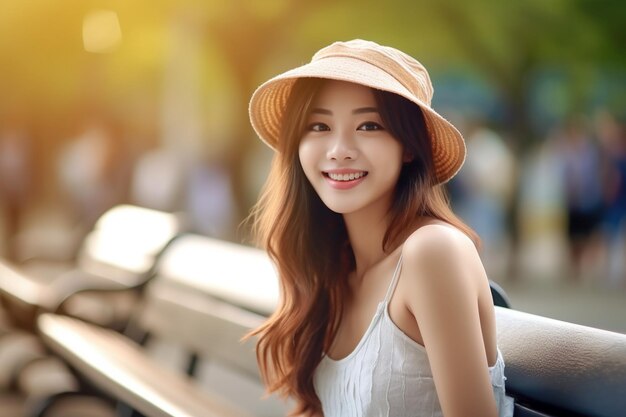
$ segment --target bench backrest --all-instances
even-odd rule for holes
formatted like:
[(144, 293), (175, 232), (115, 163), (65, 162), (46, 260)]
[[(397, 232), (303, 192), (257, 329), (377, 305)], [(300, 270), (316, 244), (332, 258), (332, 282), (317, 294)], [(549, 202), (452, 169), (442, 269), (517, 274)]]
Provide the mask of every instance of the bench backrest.
[(86, 237), (79, 252), (77, 260), (78, 268), (85, 272), (117, 281), (125, 285), (131, 286), (139, 283), (151, 269), (154, 265), (157, 257), (177, 234), (183, 231), (184, 223), (181, 216), (174, 214), (131, 205), (119, 205), (110, 209), (100, 217), (93, 229)]
[[(278, 299), (278, 288), (275, 271), (268, 257), (260, 250), (188, 233), (178, 237), (163, 254), (157, 265), (154, 276), (145, 290), (143, 303), (133, 321), (133, 327), (149, 334), (146, 349), (154, 355), (162, 355), (163, 345), (170, 349), (161, 360), (171, 367), (185, 367), (203, 387), (245, 407), (260, 416), (285, 415), (288, 407), (276, 399), (262, 400), (264, 389), (260, 379), (254, 347), (254, 338), (242, 343), (242, 337), (261, 324), (275, 307)], [(181, 350), (192, 354), (192, 363), (178, 357)]]
[(626, 408), (626, 335), (574, 324), (513, 310), (496, 307), (499, 346), (504, 356), (507, 393), (515, 397), (520, 407), (516, 416), (535, 416), (528, 410), (534, 410), (545, 413), (540, 415), (579, 415), (603, 417), (624, 415)]

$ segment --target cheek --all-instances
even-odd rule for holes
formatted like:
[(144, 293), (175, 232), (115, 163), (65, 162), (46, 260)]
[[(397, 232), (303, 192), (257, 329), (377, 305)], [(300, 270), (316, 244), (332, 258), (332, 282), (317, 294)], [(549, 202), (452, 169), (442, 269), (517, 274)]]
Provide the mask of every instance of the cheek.
[(316, 163), (315, 148), (310, 142), (306, 140), (302, 140), (299, 145), (298, 154), (301, 166), (305, 174), (310, 182), (312, 172), (316, 170)]
[(391, 171), (397, 171), (399, 172), (403, 163), (403, 148), (401, 144), (394, 139), (387, 140), (389, 141), (381, 143), (371, 152), (375, 155), (377, 155), (382, 166), (387, 167)]
[(388, 186), (395, 187), (396, 183), (398, 182), (403, 164), (402, 157), (403, 159), (402, 150), (400, 149), (393, 149), (393, 151), (385, 153), (385, 157), (383, 161), (382, 161), (385, 172), (384, 176)]

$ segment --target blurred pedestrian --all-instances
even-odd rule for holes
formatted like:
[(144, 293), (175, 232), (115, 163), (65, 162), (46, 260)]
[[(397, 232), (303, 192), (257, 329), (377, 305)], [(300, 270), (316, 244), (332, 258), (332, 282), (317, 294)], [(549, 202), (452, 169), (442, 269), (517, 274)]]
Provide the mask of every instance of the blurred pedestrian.
[(603, 203), (601, 173), (601, 157), (599, 148), (597, 143), (589, 132), (582, 116), (571, 116), (557, 134), (556, 141), (557, 155), (565, 194), (567, 215), (567, 234), (570, 247), (571, 270), (570, 279), (579, 280), (597, 263), (598, 259), (599, 239), (598, 240), (599, 225), (602, 217)]
[(603, 110), (596, 115), (595, 124), (596, 135), (602, 148), (603, 185), (605, 209), (602, 221), (603, 231), (605, 236), (607, 263), (605, 283), (611, 287), (623, 287), (626, 283), (626, 135), (623, 127), (612, 114)]
[(235, 219), (235, 202), (231, 179), (227, 168), (228, 158), (222, 153), (212, 153), (206, 152), (204, 157), (192, 164), (189, 172), (187, 188), (187, 210), (193, 229), (200, 233), (222, 239), (234, 240), (236, 228)]
[(57, 169), (61, 186), (69, 200), (74, 215), (85, 232), (91, 229), (100, 215), (111, 207), (124, 201), (127, 197), (130, 172), (130, 160), (124, 145), (124, 138), (114, 122), (98, 117), (88, 121), (82, 130), (62, 150), (57, 163)]
[(138, 157), (132, 172), (130, 199), (132, 203), (144, 207), (162, 211), (171, 212), (185, 209), (185, 190), (188, 174), (188, 163), (185, 156), (174, 149), (166, 147), (158, 147), (146, 151)]
[(474, 121), (470, 126), (466, 135), (467, 147), (467, 158), (459, 174), (455, 179), (456, 199), (453, 203), (460, 217), (481, 236), (484, 262), (489, 275), (501, 279), (508, 270), (510, 243), (508, 228), (508, 215), (511, 207), (516, 178), (516, 164), (512, 152), (499, 134), (480, 121)]

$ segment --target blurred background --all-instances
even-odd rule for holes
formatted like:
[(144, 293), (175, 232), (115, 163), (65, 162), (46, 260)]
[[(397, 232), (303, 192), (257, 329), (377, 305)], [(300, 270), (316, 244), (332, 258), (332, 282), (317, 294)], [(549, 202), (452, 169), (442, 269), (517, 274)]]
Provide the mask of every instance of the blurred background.
[(362, 38), (397, 47), (420, 60), (429, 70), (435, 87), (434, 108), (458, 126), (466, 138), (469, 154), (463, 170), (448, 186), (454, 208), (483, 238), (482, 256), (490, 277), (505, 288), (515, 309), (626, 333), (626, 57), (624, 53), (626, 9), (620, 1), (567, 0), (498, 2), (491, 0), (388, 1), (202, 0), (24, 0), (0, 2), (0, 255), (19, 263), (37, 256), (71, 260), (85, 234), (103, 212), (115, 204), (128, 203), (166, 211), (185, 211), (195, 232), (235, 241), (249, 242), (248, 229), (240, 225), (254, 203), (265, 178), (272, 153), (257, 139), (247, 120), (247, 102), (255, 87), (275, 74), (309, 61), (314, 52), (333, 41)]

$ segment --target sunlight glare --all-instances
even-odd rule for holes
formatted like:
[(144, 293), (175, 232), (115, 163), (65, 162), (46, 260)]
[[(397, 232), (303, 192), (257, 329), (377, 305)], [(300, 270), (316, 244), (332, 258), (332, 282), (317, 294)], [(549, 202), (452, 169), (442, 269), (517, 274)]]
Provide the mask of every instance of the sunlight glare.
[(84, 47), (87, 52), (98, 53), (104, 53), (113, 51), (121, 42), (122, 36), (121, 29), (117, 13), (109, 10), (96, 10), (86, 14), (83, 20), (83, 41)]

